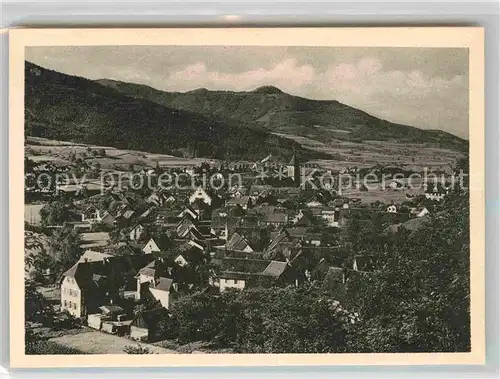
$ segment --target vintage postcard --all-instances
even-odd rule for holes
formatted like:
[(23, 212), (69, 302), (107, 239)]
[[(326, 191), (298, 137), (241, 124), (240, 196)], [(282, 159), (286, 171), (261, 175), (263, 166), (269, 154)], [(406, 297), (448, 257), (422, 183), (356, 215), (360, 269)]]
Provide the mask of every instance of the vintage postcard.
[(484, 45), (482, 27), (411, 28), (21, 29), (10, 31), (10, 310), (12, 367), (341, 365), (480, 364), (485, 361), (484, 282)]

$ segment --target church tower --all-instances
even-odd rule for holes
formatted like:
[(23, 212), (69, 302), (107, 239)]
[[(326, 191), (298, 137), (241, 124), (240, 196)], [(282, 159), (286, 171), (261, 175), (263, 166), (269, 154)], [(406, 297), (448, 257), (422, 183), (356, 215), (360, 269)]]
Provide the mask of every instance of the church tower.
[(295, 154), (294, 154), (291, 160), (287, 166), (287, 176), (293, 180), (296, 187), (300, 186), (300, 164)]

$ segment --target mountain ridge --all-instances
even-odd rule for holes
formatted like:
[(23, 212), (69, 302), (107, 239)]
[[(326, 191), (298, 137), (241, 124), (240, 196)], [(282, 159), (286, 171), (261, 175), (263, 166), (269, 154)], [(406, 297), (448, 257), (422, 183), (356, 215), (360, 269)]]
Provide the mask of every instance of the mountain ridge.
[(244, 125), (274, 132), (303, 136), (326, 142), (333, 139), (357, 142), (368, 140), (375, 140), (405, 143), (422, 143), (455, 150), (466, 150), (467, 141), (453, 134), (438, 129), (422, 129), (412, 126), (393, 123), (373, 116), (366, 112), (334, 100), (314, 100), (288, 94), (273, 86), (262, 86), (250, 91), (227, 91), (200, 89), (183, 92), (173, 92), (163, 91), (147, 85), (130, 83), (107, 79), (95, 81), (135, 98), (142, 98), (159, 104), (208, 116), (215, 117), (233, 125)]

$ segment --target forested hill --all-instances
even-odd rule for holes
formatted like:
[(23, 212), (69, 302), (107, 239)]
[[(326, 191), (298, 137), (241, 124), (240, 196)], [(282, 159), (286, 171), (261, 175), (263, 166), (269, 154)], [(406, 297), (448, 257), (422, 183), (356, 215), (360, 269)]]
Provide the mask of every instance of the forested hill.
[(135, 98), (114, 89), (84, 78), (69, 75), (46, 69), (26, 61), (25, 66), (25, 134), (35, 136), (81, 143), (104, 145), (120, 148), (178, 155), (228, 159), (245, 159), (254, 160), (261, 159), (271, 153), (275, 156), (289, 159), (294, 152), (304, 159), (328, 157), (328, 155), (303, 149), (299, 144), (288, 139), (277, 136), (264, 130), (250, 127), (235, 126), (219, 121), (217, 117), (169, 107), (141, 98)]
[(370, 140), (387, 141), (405, 143), (423, 143), (442, 148), (461, 150), (466, 148), (468, 142), (456, 136), (439, 130), (426, 130), (382, 120), (357, 109), (333, 100), (324, 101), (307, 99), (288, 94), (273, 86), (265, 86), (249, 92), (214, 91), (199, 89), (183, 93), (161, 91), (147, 86), (104, 79), (97, 82), (135, 98), (147, 100), (176, 109), (191, 111), (204, 116), (214, 116), (230, 124), (250, 126), (274, 132), (304, 136), (327, 142), (332, 139), (359, 142)]

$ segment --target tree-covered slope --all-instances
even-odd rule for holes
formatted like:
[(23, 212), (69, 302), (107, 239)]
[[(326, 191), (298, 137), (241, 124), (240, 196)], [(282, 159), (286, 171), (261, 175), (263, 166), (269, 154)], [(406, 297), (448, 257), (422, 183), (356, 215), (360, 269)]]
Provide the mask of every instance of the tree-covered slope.
[(25, 70), (25, 134), (30, 135), (73, 142), (113, 146), (119, 148), (148, 151), (158, 153), (188, 154), (192, 156), (231, 159), (261, 159), (270, 153), (288, 160), (294, 151), (304, 159), (325, 156), (302, 149), (299, 144), (257, 128), (245, 127), (236, 127), (220, 121), (217, 117), (168, 107), (143, 98), (133, 98), (116, 90), (87, 79), (68, 75), (42, 68), (26, 61)]

